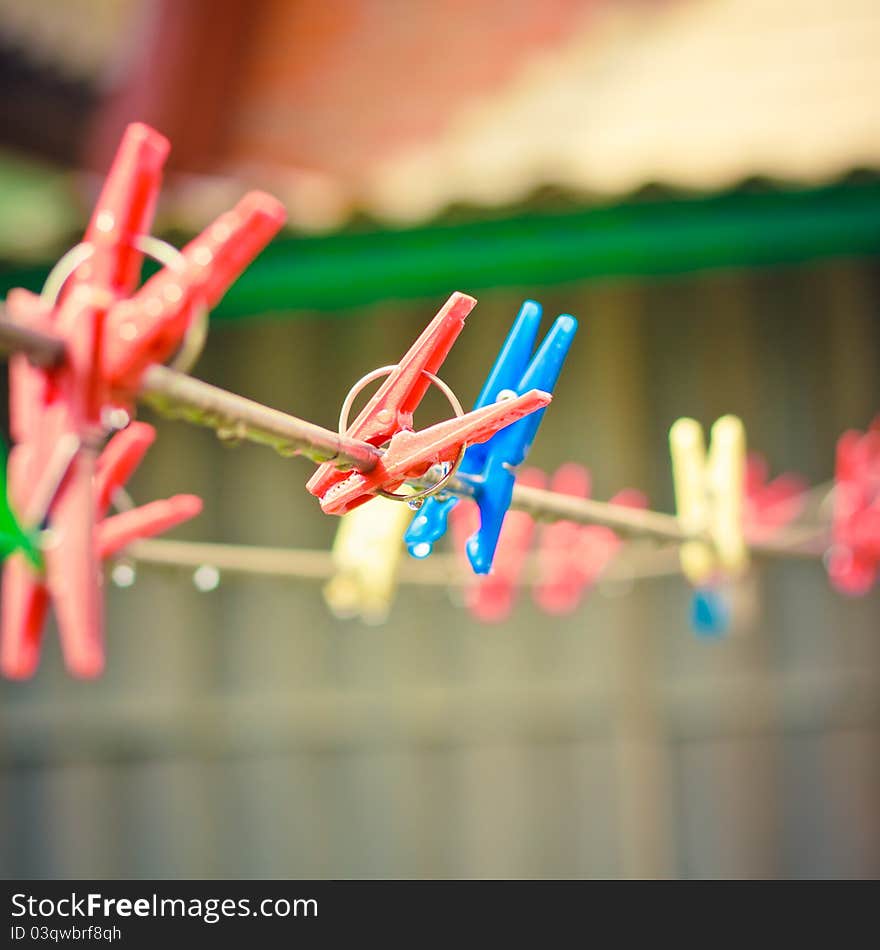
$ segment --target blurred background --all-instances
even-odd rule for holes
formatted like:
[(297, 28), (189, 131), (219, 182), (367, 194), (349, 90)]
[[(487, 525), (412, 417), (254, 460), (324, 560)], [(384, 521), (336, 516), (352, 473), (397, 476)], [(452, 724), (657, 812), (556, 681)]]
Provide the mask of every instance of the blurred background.
[[(332, 428), (344, 393), (362, 373), (398, 359), (451, 290), (473, 292), (480, 302), (442, 373), (465, 403), (472, 400), (523, 298), (578, 316), (582, 328), (530, 459), (548, 470), (569, 459), (589, 465), (600, 500), (629, 485), (646, 491), (654, 510), (674, 510), (666, 432), (676, 417), (737, 413), (774, 471), (796, 470), (815, 485), (832, 477), (835, 440), (846, 428), (864, 428), (880, 406), (880, 6), (873, 0), (186, 0), (0, 0), (0, 284), (38, 288), (55, 258), (77, 240), (125, 123), (142, 119), (171, 137), (173, 149), (155, 231), (179, 245), (253, 186), (273, 191), (289, 208), (289, 226), (220, 304), (197, 376)], [(55, 629), (47, 629), (42, 667), (33, 682), (0, 684), (0, 873), (7, 877), (874, 877), (880, 872), (880, 598), (845, 599), (831, 590), (820, 561), (758, 562), (751, 619), (726, 639), (701, 640), (688, 629), (689, 588), (678, 576), (598, 589), (572, 617), (547, 618), (523, 591), (510, 621), (480, 626), (447, 590), (402, 587), (384, 626), (336, 621), (324, 606), (319, 583), (223, 576), (216, 591), (198, 593), (189, 572), (139, 566), (134, 587), (108, 590), (108, 672), (98, 683), (75, 682), (63, 672)], [(336, 526), (302, 488), (312, 466), (248, 445), (227, 449), (210, 432), (159, 419), (160, 437), (131, 487), (138, 500), (191, 491), (205, 498), (205, 513), (177, 537), (327, 550)]]

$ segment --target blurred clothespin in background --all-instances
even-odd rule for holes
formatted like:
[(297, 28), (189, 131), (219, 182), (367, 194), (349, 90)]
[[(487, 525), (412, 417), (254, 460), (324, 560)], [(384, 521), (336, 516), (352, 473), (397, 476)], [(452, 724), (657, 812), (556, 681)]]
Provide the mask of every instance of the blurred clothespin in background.
[(712, 427), (708, 453), (702, 427), (695, 419), (685, 418), (677, 420), (670, 429), (670, 450), (678, 521), (684, 531), (700, 538), (683, 542), (680, 547), (680, 559), (684, 575), (696, 589), (692, 601), (691, 620), (696, 632), (706, 635), (720, 635), (726, 631), (729, 621), (729, 610), (718, 588), (719, 580), (740, 577), (748, 567), (749, 560), (744, 531), (746, 459), (746, 440), (743, 424), (738, 417), (727, 415), (718, 419)]
[(464, 446), (485, 442), (501, 429), (547, 406), (551, 400), (550, 393), (537, 389), (538, 381), (533, 380), (509, 400), (493, 403), (418, 431), (413, 431), (413, 415), (463, 327), (466, 317), (476, 303), (475, 299), (462, 293), (454, 293), (398, 364), (376, 372), (387, 372), (387, 378), (350, 426), (343, 417), (340, 426), (349, 437), (360, 439), (378, 447), (388, 443), (387, 449), (370, 472), (342, 471), (331, 461), (321, 465), (307, 483), (307, 490), (320, 499), (321, 509), (327, 514), (343, 514), (363, 504), (376, 494), (395, 492), (406, 479), (419, 477), (438, 463), (454, 463)]
[(866, 432), (848, 431), (838, 441), (836, 457), (832, 523), (833, 544), (825, 560), (833, 587), (842, 593), (854, 596), (864, 595), (873, 587), (880, 572), (880, 416)]
[[(576, 609), (585, 593), (591, 589), (624, 543), (612, 529), (599, 525), (580, 525), (566, 521), (560, 521), (541, 526), (537, 563), (538, 579), (533, 589), (534, 601), (547, 613), (557, 615), (569, 614)], [(550, 486), (551, 491), (580, 498), (589, 498), (591, 491), (590, 472), (585, 468), (573, 462), (561, 466), (553, 476)], [(632, 508), (645, 509), (648, 501), (643, 493), (626, 488), (611, 498), (610, 503)]]
[[(128, 126), (85, 233), (84, 242), (62, 259), (41, 296), (14, 289), (7, 298), (7, 312), (15, 322), (62, 338), (66, 356), (59, 367), (33, 367), (22, 354), (12, 357), (10, 368), (10, 420), (15, 445), (9, 458), (9, 488), (16, 510), (45, 522), (49, 540), (44, 549), (45, 573), (39, 573), (18, 553), (7, 559), (3, 575), (0, 668), (9, 677), (31, 676), (38, 662), (40, 638), (50, 597), (55, 607), (66, 665), (75, 676), (96, 676), (103, 668), (103, 605), (100, 590), (100, 554), (96, 541), (96, 485), (102, 443), (110, 432), (125, 425), (144, 369), (175, 354), (199, 349), (207, 312), (284, 222), (284, 208), (269, 195), (253, 192), (179, 252), (149, 235), (169, 142), (156, 131), (138, 123)], [(139, 517), (143, 528), (157, 516), (156, 509), (106, 524), (103, 544), (110, 549), (130, 535)], [(164, 267), (135, 292), (144, 253), (157, 257)], [(135, 456), (134, 441), (124, 444), (122, 455), (129, 459)], [(55, 481), (50, 494), (42, 494), (47, 472)]]
[[(467, 557), (475, 573), (486, 574), (490, 572), (503, 523), (510, 504), (517, 468), (525, 460), (543, 416), (541, 410), (502, 430), (482, 445), (469, 445), (458, 472), (459, 476), (473, 486), (479, 513), (479, 527), (466, 541)], [(475, 403), (475, 411), (485, 411), (489, 407), (515, 401), (531, 390), (536, 389), (549, 393), (553, 390), (577, 329), (577, 321), (569, 315), (559, 316), (536, 352), (533, 351), (542, 316), (541, 306), (533, 301), (525, 301), (502, 347)], [(430, 554), (434, 544), (445, 533), (448, 516), (459, 500), (454, 497), (428, 499), (415, 516), (406, 534), (407, 547), (412, 557), (423, 558)]]
[(744, 510), (743, 514), (745, 535), (748, 541), (768, 540), (799, 517), (804, 510), (807, 488), (806, 481), (799, 476), (791, 473), (784, 473), (770, 480), (767, 461), (761, 454), (749, 451), (746, 462)]
[[(465, 590), (465, 603), (472, 615), (484, 623), (500, 623), (509, 617), (518, 595), (536, 528), (533, 518), (526, 512), (507, 510), (497, 543), (492, 571), (487, 575), (472, 576)], [(474, 502), (466, 500), (451, 511), (452, 530), (456, 546), (464, 558), (466, 541), (479, 525), (479, 510)], [(543, 472), (534, 467), (521, 470), (517, 480), (521, 484), (535, 488), (545, 488), (547, 480)]]
[(325, 601), (335, 616), (342, 618), (358, 617), (368, 624), (377, 624), (385, 620), (391, 607), (396, 588), (398, 569), (404, 552), (403, 535), (412, 513), (406, 505), (380, 497), (375, 498), (342, 516), (332, 548), (332, 556), (335, 573), (325, 586), (323, 592)]

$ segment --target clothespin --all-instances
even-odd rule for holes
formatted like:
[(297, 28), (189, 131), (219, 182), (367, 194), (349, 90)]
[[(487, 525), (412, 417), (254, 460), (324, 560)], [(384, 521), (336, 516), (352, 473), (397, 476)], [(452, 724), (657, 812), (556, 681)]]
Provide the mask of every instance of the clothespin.
[[(798, 517), (804, 506), (805, 482), (796, 475), (785, 473), (769, 481), (767, 462), (759, 453), (747, 454), (744, 484), (743, 525), (745, 535), (749, 541), (766, 541)], [(754, 612), (754, 593), (742, 587), (742, 581), (738, 578), (733, 586), (721, 582), (695, 590), (691, 602), (691, 626), (697, 633), (707, 636), (716, 636), (724, 633), (734, 621), (740, 623)]]
[(806, 483), (801, 477), (791, 473), (784, 473), (769, 481), (768, 466), (764, 457), (758, 453), (749, 452), (746, 461), (744, 510), (743, 514), (745, 534), (749, 541), (761, 541), (770, 539), (779, 531), (797, 519), (803, 511), (805, 503)]
[[(786, 473), (769, 480), (767, 463), (763, 456), (751, 451), (746, 458), (743, 515), (743, 528), (748, 541), (766, 541), (797, 518), (803, 510), (806, 484), (799, 476)], [(737, 579), (734, 587), (720, 585), (698, 588), (691, 599), (691, 627), (702, 636), (718, 636), (726, 632), (735, 619), (739, 623), (754, 612), (754, 597), (752, 591), (742, 586), (741, 580)]]
[(379, 447), (388, 442), (387, 450), (371, 472), (342, 472), (331, 462), (322, 464), (307, 483), (307, 489), (320, 499), (322, 510), (329, 514), (343, 514), (362, 504), (378, 493), (395, 491), (406, 479), (421, 476), (434, 465), (455, 460), (464, 446), (486, 442), (500, 429), (549, 404), (552, 396), (529, 385), (511, 400), (494, 403), (419, 431), (413, 431), (413, 414), (464, 325), (464, 320), (477, 301), (462, 293), (454, 293), (400, 362), (389, 371), (389, 375), (352, 424), (345, 429), (346, 434)]
[[(95, 541), (97, 456), (108, 429), (108, 415), (121, 404), (130, 405), (145, 367), (174, 354), (201, 310), (212, 306), (283, 222), (283, 207), (268, 195), (250, 194), (172, 259), (134, 295), (144, 249), (152, 247), (148, 233), (159, 190), (161, 171), (169, 147), (166, 138), (143, 124), (129, 125), (107, 178), (69, 276), (55, 299), (47, 300), (17, 289), (7, 297), (7, 309), (14, 320), (62, 338), (66, 356), (61, 366), (44, 369), (31, 366), (22, 355), (13, 358), (10, 369), (10, 417), (15, 446), (9, 461), (10, 494), (18, 511), (30, 511), (43, 471), (64, 470), (44, 513), (51, 543), (45, 550), (45, 575), (37, 574), (16, 554), (6, 562), (2, 594), (3, 672), (20, 678), (31, 674), (37, 662), (37, 647), (50, 595), (55, 605), (66, 663), (74, 675), (97, 676), (103, 665), (99, 554)], [(133, 524), (116, 521), (114, 530), (126, 535)]]
[(729, 618), (723, 599), (712, 588), (722, 576), (733, 577), (743, 574), (749, 563), (744, 531), (744, 502), (746, 445), (744, 428), (739, 418), (728, 414), (717, 420), (712, 428), (709, 451), (707, 455), (702, 427), (693, 419), (683, 418), (676, 421), (669, 432), (677, 515), (681, 527), (689, 533), (705, 535), (707, 540), (686, 541), (679, 547), (683, 574), (698, 589), (692, 601), (691, 620), (696, 632), (716, 636), (726, 630)]
[(740, 573), (748, 566), (748, 551), (745, 541), (743, 524), (745, 474), (745, 431), (740, 419), (730, 415), (719, 418), (712, 427), (710, 447), (707, 455), (702, 428), (695, 420), (686, 418), (677, 420), (669, 431), (677, 514), (682, 529), (689, 533), (707, 535), (707, 540), (684, 541), (680, 550), (682, 568), (687, 578), (696, 586), (704, 583), (720, 570), (732, 574)]
[(336, 616), (344, 618), (358, 616), (367, 623), (374, 624), (384, 621), (389, 611), (396, 588), (398, 570), (403, 553), (403, 533), (409, 521), (409, 510), (405, 505), (380, 497), (374, 497), (369, 502), (343, 515), (337, 530), (332, 550), (332, 557), (336, 572), (323, 589), (325, 601)]
[[(502, 525), (510, 504), (517, 468), (525, 459), (543, 417), (543, 412), (538, 411), (494, 436), (484, 444), (470, 446), (459, 469), (459, 476), (472, 484), (480, 515), (479, 527), (466, 543), (466, 551), (473, 570), (479, 574), (490, 573)], [(485, 411), (485, 407), (504, 405), (504, 400), (535, 388), (552, 393), (577, 329), (577, 321), (569, 315), (559, 316), (536, 352), (532, 355), (542, 313), (540, 305), (533, 301), (525, 301), (503, 345), (475, 404), (475, 411)], [(415, 516), (405, 538), (410, 555), (419, 558), (427, 557), (438, 539), (445, 533), (447, 520), (458, 499), (454, 497), (442, 498), (435, 497), (427, 500)]]
[[(516, 600), (535, 530), (535, 521), (525, 512), (507, 510), (497, 543), (492, 573), (474, 577), (465, 592), (465, 601), (470, 612), (482, 622), (495, 623), (504, 621), (510, 614)], [(465, 541), (479, 525), (479, 509), (471, 500), (463, 500), (462, 504), (453, 508), (451, 514), (453, 535), (458, 549), (465, 552)], [(546, 476), (539, 469), (525, 468), (520, 473), (516, 481), (529, 487), (542, 488), (546, 486)]]
[[(558, 615), (570, 613), (576, 609), (584, 593), (592, 587), (617, 553), (623, 542), (612, 529), (599, 525), (586, 526), (564, 521), (542, 526), (538, 552), (538, 581), (533, 590), (534, 601), (547, 613)], [(589, 498), (591, 483), (589, 470), (572, 462), (560, 467), (551, 479), (550, 491), (582, 498)], [(647, 507), (647, 498), (639, 491), (623, 490), (611, 498), (611, 504), (643, 509)]]
[(880, 418), (872, 424), (868, 432), (848, 431), (838, 441), (836, 457), (832, 526), (833, 545), (825, 560), (832, 584), (842, 593), (854, 596), (864, 595), (873, 587), (880, 572)]
[[(202, 509), (202, 499), (193, 495), (178, 495), (107, 516), (113, 497), (126, 483), (155, 439), (155, 429), (147, 423), (132, 422), (127, 428), (114, 435), (97, 459), (95, 477), (92, 485), (94, 510), (97, 521), (93, 533), (93, 552), (98, 561), (106, 560), (136, 540), (153, 537), (199, 514)], [(38, 664), (43, 620), (50, 592), (56, 601), (74, 595), (64, 590), (64, 576), (52, 572), (55, 566), (53, 530), (50, 526), (45, 549), (46, 574), (36, 572), (40, 568), (22, 558), (9, 560), (4, 574), (3, 629), (0, 638), (0, 670), (9, 678), (24, 678), (32, 674)], [(10, 634), (16, 631), (24, 631), (26, 635), (17, 637)], [(4, 594), (8, 583), (11, 594)], [(101, 651), (97, 659), (104, 659)]]
[[(796, 475), (785, 473), (769, 481), (767, 462), (759, 453), (748, 453), (746, 460), (744, 488), (743, 525), (746, 538), (751, 541), (768, 540), (799, 516), (804, 506), (806, 483)], [(724, 633), (734, 622), (741, 624), (755, 612), (755, 591), (743, 586), (742, 577), (736, 577), (733, 585), (721, 583), (696, 589), (691, 602), (691, 626), (697, 633), (707, 636), (716, 636)]]

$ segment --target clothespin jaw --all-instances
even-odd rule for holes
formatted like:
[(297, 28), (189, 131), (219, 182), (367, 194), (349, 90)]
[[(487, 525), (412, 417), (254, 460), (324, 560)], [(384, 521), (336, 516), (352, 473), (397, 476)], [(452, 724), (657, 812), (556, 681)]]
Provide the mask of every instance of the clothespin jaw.
[(676, 421), (669, 432), (677, 515), (680, 525), (688, 534), (704, 534), (708, 539), (687, 541), (681, 545), (680, 554), (683, 573), (696, 586), (703, 586), (719, 570), (729, 574), (739, 574), (749, 565), (743, 525), (745, 474), (745, 431), (740, 419), (729, 415), (720, 418), (712, 427), (710, 447), (707, 455), (702, 427), (693, 419), (683, 418)]
[(340, 618), (359, 617), (366, 623), (377, 624), (385, 620), (392, 604), (397, 582), (397, 574), (403, 552), (403, 533), (409, 520), (409, 511), (405, 505), (380, 497), (376, 497), (341, 517), (332, 549), (332, 557), (336, 572), (323, 589), (324, 598), (333, 613)]
[[(803, 494), (806, 488), (802, 479), (790, 474), (779, 475), (770, 482), (766, 460), (756, 453), (749, 453), (746, 457), (743, 485), (741, 514), (737, 514), (735, 504), (726, 508), (726, 521), (716, 522), (714, 529), (710, 518), (710, 531), (715, 539), (720, 526), (723, 535), (730, 537), (729, 526), (742, 523), (742, 537), (755, 541), (766, 540), (795, 519), (803, 509)], [(722, 565), (721, 554), (707, 549), (713, 564), (708, 573), (697, 571), (697, 587), (691, 598), (690, 625), (698, 636), (710, 638), (724, 636), (730, 628), (734, 613), (732, 599), (739, 601), (732, 590), (718, 585), (715, 576), (714, 557)], [(713, 491), (698, 497), (697, 503), (707, 505), (701, 516), (704, 520), (711, 511), (712, 499), (724, 494), (730, 485), (724, 478), (736, 479), (742, 453), (740, 426), (728, 426), (727, 441), (718, 444), (723, 448), (714, 460), (715, 469), (708, 472)], [(702, 429), (697, 434), (689, 424), (692, 420), (680, 420), (685, 426), (685, 433), (676, 435), (688, 448), (702, 442)], [(742, 542), (739, 529), (735, 529), (733, 544), (726, 549), (731, 556), (732, 574), (737, 574)], [(706, 552), (706, 546), (695, 545), (699, 550), (698, 559)], [(693, 465), (682, 478), (693, 477)], [(732, 454), (734, 460), (732, 468), (725, 468)], [(682, 464), (682, 449), (679, 445), (678, 463)], [(721, 488), (716, 480), (721, 475)], [(713, 446), (716, 439), (713, 428)], [(685, 491), (685, 508), (688, 497)], [(676, 492), (680, 483), (676, 481)]]
[(96, 515), (100, 519), (95, 528), (95, 544), (98, 558), (103, 561), (116, 554), (134, 541), (156, 536), (196, 516), (202, 511), (203, 503), (199, 497), (187, 494), (177, 495), (123, 511), (108, 517), (107, 512), (115, 495), (130, 478), (155, 440), (156, 432), (152, 426), (141, 422), (132, 422), (127, 428), (114, 435), (98, 458), (94, 483)]
[(707, 586), (696, 589), (691, 597), (690, 622), (692, 630), (699, 636), (706, 638), (723, 637), (729, 629), (731, 617), (731, 609), (725, 592), (713, 586)]
[(880, 574), (880, 429), (875, 422), (866, 434), (851, 430), (843, 434), (837, 445), (832, 529), (833, 545), (826, 560), (830, 579), (836, 589), (847, 595), (860, 596), (871, 590)]
[[(489, 575), (477, 575), (466, 590), (466, 603), (473, 616), (485, 623), (500, 623), (508, 618), (514, 606), (534, 535), (536, 524), (529, 514), (519, 511), (506, 511), (497, 545), (493, 569)], [(478, 508), (473, 502), (466, 501), (452, 510), (452, 526), (457, 545), (466, 550), (465, 541), (478, 526), (480, 519)], [(519, 483), (536, 488), (545, 488), (547, 480), (543, 472), (532, 467), (521, 470)]]
[(157, 131), (142, 123), (132, 123), (126, 128), (92, 214), (83, 240), (92, 247), (92, 256), (71, 275), (71, 287), (82, 283), (108, 291), (114, 297), (126, 296), (133, 291), (139, 281), (143, 252), (138, 246), (138, 238), (150, 232), (160, 189), (163, 167), (170, 150), (170, 142)]
[[(155, 429), (146, 423), (134, 422), (112, 438), (96, 460), (93, 451), (75, 453), (70, 466), (86, 463), (90, 470), (90, 477), (70, 480), (77, 489), (84, 484), (90, 489), (87, 499), (68, 491), (55, 504), (76, 506), (89, 517), (71, 518), (63, 506), (57, 516), (60, 531), (51, 519), (44, 549), (45, 573), (19, 554), (10, 558), (4, 567), (0, 650), (0, 670), (7, 678), (22, 679), (33, 675), (38, 665), (40, 642), (50, 595), (57, 613), (66, 665), (72, 674), (91, 679), (103, 670), (102, 606), (98, 578), (90, 573), (103, 561), (136, 540), (157, 535), (199, 514), (202, 508), (201, 498), (191, 495), (179, 495), (105, 517), (115, 492), (126, 483), (155, 439)], [(74, 561), (70, 550), (88, 550), (88, 557)], [(86, 539), (74, 532), (83, 524), (90, 532)], [(63, 480), (72, 478), (68, 469)]]
[(379, 447), (388, 441), (388, 447), (371, 472), (340, 472), (331, 462), (320, 466), (307, 484), (307, 489), (320, 499), (322, 510), (329, 514), (343, 514), (366, 502), (379, 491), (395, 491), (406, 479), (419, 477), (435, 464), (454, 461), (463, 446), (485, 442), (500, 429), (549, 404), (551, 398), (548, 393), (535, 390), (526, 391), (505, 402), (490, 405), (419, 431), (412, 431), (413, 414), (430, 384), (430, 375), (435, 374), (463, 327), (465, 318), (475, 304), (475, 299), (456, 292), (451, 297), (404, 357), (390, 372), (385, 381), (345, 433)]
[[(475, 573), (484, 574), (490, 571), (504, 518), (510, 504), (518, 466), (525, 460), (543, 417), (543, 411), (538, 411), (499, 432), (482, 445), (469, 445), (458, 474), (473, 485), (480, 514), (480, 526), (466, 544), (467, 555)], [(475, 404), (475, 411), (535, 389), (550, 393), (554, 388), (577, 329), (577, 321), (569, 315), (559, 316), (537, 351), (532, 353), (543, 313), (540, 305), (533, 301), (525, 301), (497, 357)], [(446, 531), (448, 517), (456, 503), (456, 499), (429, 498), (414, 518), (405, 538), (411, 556), (422, 558), (430, 554), (434, 544)]]

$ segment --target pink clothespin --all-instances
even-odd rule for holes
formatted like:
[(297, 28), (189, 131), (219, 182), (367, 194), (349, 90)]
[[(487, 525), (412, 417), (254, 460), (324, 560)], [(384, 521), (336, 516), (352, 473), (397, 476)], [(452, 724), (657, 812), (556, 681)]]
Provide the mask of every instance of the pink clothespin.
[(768, 466), (764, 457), (758, 453), (748, 453), (746, 465), (744, 495), (744, 530), (749, 541), (760, 541), (769, 539), (777, 532), (795, 520), (803, 511), (807, 486), (801, 477), (787, 472), (768, 481)]
[[(504, 518), (491, 572), (484, 575), (475, 575), (465, 592), (467, 606), (473, 616), (485, 623), (499, 623), (508, 618), (514, 605), (534, 535), (535, 523), (530, 515), (522, 511), (508, 510)], [(449, 513), (456, 549), (464, 553), (466, 539), (473, 534), (480, 522), (478, 509), (475, 503), (469, 500), (458, 505)], [(516, 482), (527, 487), (545, 488), (547, 479), (543, 472), (535, 468), (525, 468), (518, 473)]]
[[(95, 522), (93, 536), (93, 549), (98, 560), (105, 560), (136, 540), (155, 536), (199, 514), (202, 509), (202, 499), (193, 495), (179, 495), (156, 501), (107, 517), (107, 513), (115, 493), (124, 486), (155, 439), (155, 429), (147, 423), (133, 422), (125, 429), (113, 436), (97, 460), (92, 488)], [(24, 611), (15, 630), (24, 631), (25, 636), (11, 637), (5, 624), (0, 642), (0, 668), (8, 677), (19, 678), (31, 675), (38, 663), (41, 634), (50, 588), (35, 582), (26, 562), (21, 559), (10, 562), (4, 575), (4, 590), (7, 583), (20, 598), (3, 604), (15, 618), (16, 607)], [(51, 540), (45, 551), (48, 572), (55, 569)], [(54, 596), (57, 585), (50, 589)]]
[(156, 438), (154, 426), (141, 422), (132, 422), (127, 428), (114, 435), (98, 458), (94, 485), (96, 517), (100, 519), (95, 526), (95, 540), (98, 557), (102, 560), (107, 559), (137, 540), (156, 536), (199, 514), (204, 506), (200, 497), (189, 494), (183, 494), (145, 504), (108, 517), (107, 512), (117, 491), (125, 485)]
[(841, 592), (855, 596), (866, 594), (876, 582), (880, 568), (880, 418), (864, 433), (850, 431), (843, 434), (837, 444), (832, 532), (834, 542), (826, 561), (832, 585)]
[[(561, 521), (544, 526), (541, 531), (538, 560), (539, 579), (533, 590), (534, 601), (548, 613), (560, 616), (574, 611), (585, 593), (593, 586), (620, 548), (622, 541), (612, 529), (599, 525), (582, 526), (571, 522)], [(551, 491), (582, 498), (590, 498), (591, 479), (588, 469), (574, 463), (567, 463), (560, 467), (551, 479)], [(647, 499), (642, 493), (634, 490), (622, 490), (611, 499), (611, 503), (633, 508), (647, 508)]]
[(387, 450), (372, 472), (340, 472), (332, 462), (321, 465), (307, 484), (307, 489), (320, 499), (322, 510), (329, 514), (342, 514), (362, 504), (378, 492), (394, 492), (406, 479), (421, 476), (435, 464), (454, 461), (464, 446), (485, 442), (499, 429), (549, 404), (552, 396), (538, 390), (495, 403), (418, 431), (413, 431), (413, 414), (462, 329), (467, 315), (476, 303), (475, 299), (462, 293), (454, 293), (400, 362), (389, 371), (388, 377), (351, 425), (345, 429), (346, 434), (379, 447), (388, 442)]
[[(10, 370), (10, 414), (15, 445), (9, 460), (9, 492), (18, 511), (44, 519), (50, 532), (45, 554), (46, 576), (35, 573), (18, 554), (8, 559), (4, 569), (0, 669), (14, 678), (32, 675), (38, 659), (38, 646), (50, 595), (55, 606), (66, 664), (75, 676), (95, 676), (103, 669), (102, 608), (94, 487), (100, 446), (107, 433), (107, 411), (132, 400), (145, 367), (171, 355), (181, 344), (199, 308), (212, 306), (284, 221), (283, 207), (268, 195), (251, 194), (197, 238), (131, 297), (138, 279), (160, 185), (161, 170), (169, 148), (166, 138), (143, 124), (129, 125), (103, 188), (71, 272), (54, 302), (19, 290), (7, 296), (7, 309), (14, 320), (63, 338), (66, 349), (64, 363), (51, 369), (34, 368), (21, 356), (14, 357)], [(60, 445), (71, 454), (44, 511), (32, 511), (37, 502), (42, 475), (56, 467)], [(127, 536), (139, 517), (143, 528), (158, 524), (158, 510), (116, 521), (112, 518), (103, 530), (105, 548), (113, 546), (107, 538)], [(172, 523), (183, 509), (163, 509)]]
[(178, 266), (164, 268), (146, 282), (134, 296), (119, 301), (108, 315), (102, 367), (105, 378), (114, 393), (130, 397), (136, 393), (142, 373), (151, 364), (164, 361), (179, 348), (198, 308), (214, 308), (229, 288), (278, 231), (287, 216), (283, 207), (275, 198), (261, 192), (250, 192), (243, 197), (231, 211), (225, 213), (182, 249)]

